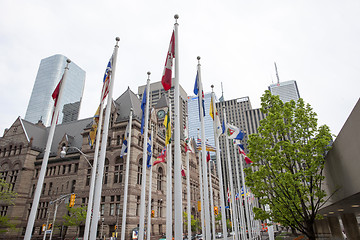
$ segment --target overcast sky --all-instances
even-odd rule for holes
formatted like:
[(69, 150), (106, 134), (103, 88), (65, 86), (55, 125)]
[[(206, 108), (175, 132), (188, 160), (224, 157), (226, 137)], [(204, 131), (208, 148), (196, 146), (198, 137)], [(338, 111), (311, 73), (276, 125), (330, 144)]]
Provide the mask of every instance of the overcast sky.
[(276, 82), (274, 60), (277, 63), (280, 81), (296, 80), (298, 85), (301, 97), (314, 108), (318, 115), (319, 123), (329, 125), (332, 132), (337, 135), (359, 98), (360, 72), (360, 0), (303, 0), (299, 1), (279, 0), (255, 0), (251, 1), (231, 0), (218, 1), (212, 0), (196, 1), (147, 0), (117, 1), (84, 1), (2, 0), (0, 6), (0, 98), (2, 113), (0, 119), (0, 135), (20, 116), (24, 118), (28, 103), (41, 59), (57, 54), (65, 55), (86, 71), (86, 81), (80, 114), (80, 118), (90, 117), (94, 114), (99, 101), (103, 75), (115, 43), (115, 37), (120, 37), (119, 49), (114, 87), (114, 98), (120, 96), (128, 86), (136, 93), (138, 86), (146, 83), (147, 71), (151, 72), (151, 82), (160, 81), (174, 23), (174, 15), (179, 13), (179, 59), (180, 83), (188, 94), (192, 95), (196, 72), (197, 62), (196, 57), (201, 55), (202, 77), (205, 91), (211, 91), (210, 85), (215, 85), (215, 92), (219, 98), (221, 94), (221, 82), (223, 82), (225, 100), (249, 96), (253, 108), (260, 108), (260, 97), (271, 83)]

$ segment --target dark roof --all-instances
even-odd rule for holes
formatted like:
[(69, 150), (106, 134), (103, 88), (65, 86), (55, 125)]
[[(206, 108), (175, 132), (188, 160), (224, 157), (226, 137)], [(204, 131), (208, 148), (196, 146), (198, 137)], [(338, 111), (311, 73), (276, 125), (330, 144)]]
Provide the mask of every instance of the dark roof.
[(162, 94), (161, 98), (158, 101), (154, 107), (156, 109), (167, 107), (169, 106), (167, 96), (166, 98), (165, 94)]
[(119, 114), (116, 120), (116, 122), (121, 122), (129, 119), (130, 112), (130, 108), (134, 109), (133, 110), (133, 118), (137, 118), (137, 119), (141, 120), (142, 113), (141, 106), (141, 102), (135, 93), (131, 91), (129, 87), (128, 87), (126, 91), (118, 98), (115, 100), (115, 104), (118, 110), (118, 114)]

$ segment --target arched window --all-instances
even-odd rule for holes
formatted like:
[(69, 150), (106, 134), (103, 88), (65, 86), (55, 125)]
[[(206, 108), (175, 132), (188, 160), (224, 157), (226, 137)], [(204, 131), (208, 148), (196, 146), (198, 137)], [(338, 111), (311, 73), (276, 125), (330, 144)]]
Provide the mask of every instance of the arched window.
[(117, 135), (117, 145), (120, 145), (120, 135)]
[(114, 183), (122, 183), (123, 180), (122, 175), (123, 177), (123, 172), (124, 162), (123, 158), (117, 157), (115, 161), (114, 178)]
[(138, 167), (137, 180), (137, 184), (140, 184), (141, 186), (142, 178), (142, 166), (143, 160), (144, 159), (140, 158), (138, 163)]
[(162, 187), (163, 173), (163, 168), (161, 167), (158, 168), (157, 181), (157, 190), (162, 191)]
[(10, 156), (12, 149), (12, 145), (10, 145), (9, 150), (8, 156)]
[(16, 155), (17, 147), (16, 145), (14, 148), (14, 155)]

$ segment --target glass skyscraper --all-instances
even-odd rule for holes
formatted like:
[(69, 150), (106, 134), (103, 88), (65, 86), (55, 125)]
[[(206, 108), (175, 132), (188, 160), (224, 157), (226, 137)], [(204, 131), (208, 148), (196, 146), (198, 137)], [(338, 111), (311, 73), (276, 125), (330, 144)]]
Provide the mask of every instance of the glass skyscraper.
[(271, 84), (269, 87), (270, 92), (274, 95), (278, 95), (283, 102), (288, 102), (291, 100), (297, 101), (300, 97), (296, 81), (294, 80), (289, 80), (291, 81), (279, 82), (275, 84)]
[[(201, 129), (199, 115), (198, 97), (196, 96), (191, 96), (189, 97), (188, 98), (188, 119), (189, 133), (189, 137), (197, 139), (198, 135), (198, 128), (199, 130), (199, 137), (201, 137)], [(210, 109), (211, 97), (211, 93), (205, 93), (204, 95), (205, 115), (204, 119), (205, 137), (208, 141), (208, 142), (211, 146), (215, 147), (214, 133), (213, 126), (213, 120), (210, 115), (209, 113)]]
[[(54, 102), (51, 95), (62, 77), (66, 63), (67, 57), (58, 54), (41, 60), (40, 64), (29, 102), (25, 117), (24, 119), (36, 124), (40, 119), (45, 126), (50, 126)], [(79, 112), (82, 98), (86, 72), (83, 70), (72, 61), (69, 65), (69, 69), (64, 87), (62, 98), (60, 103), (60, 109), (58, 123), (62, 123), (63, 117), (63, 105), (72, 103), (79, 102), (77, 112)]]

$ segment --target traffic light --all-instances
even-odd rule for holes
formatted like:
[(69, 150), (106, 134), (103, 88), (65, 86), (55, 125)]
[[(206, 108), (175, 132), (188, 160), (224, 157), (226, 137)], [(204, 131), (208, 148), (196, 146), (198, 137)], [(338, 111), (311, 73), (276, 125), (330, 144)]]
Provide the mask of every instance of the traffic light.
[(151, 210), (151, 217), (154, 218), (155, 216), (155, 210)]
[(52, 229), (52, 223), (49, 223), (48, 228), (48, 229)]
[(117, 225), (115, 225), (114, 229), (115, 227), (115, 231), (117, 229)]
[(73, 207), (75, 203), (75, 199), (76, 195), (74, 194), (72, 194), (70, 198), (69, 205), (69, 207)]
[(218, 207), (216, 205), (214, 208), (214, 214), (217, 215), (218, 215)]
[(46, 229), (46, 224), (43, 224), (41, 230), (42, 228), (42, 231), (43, 233)]

